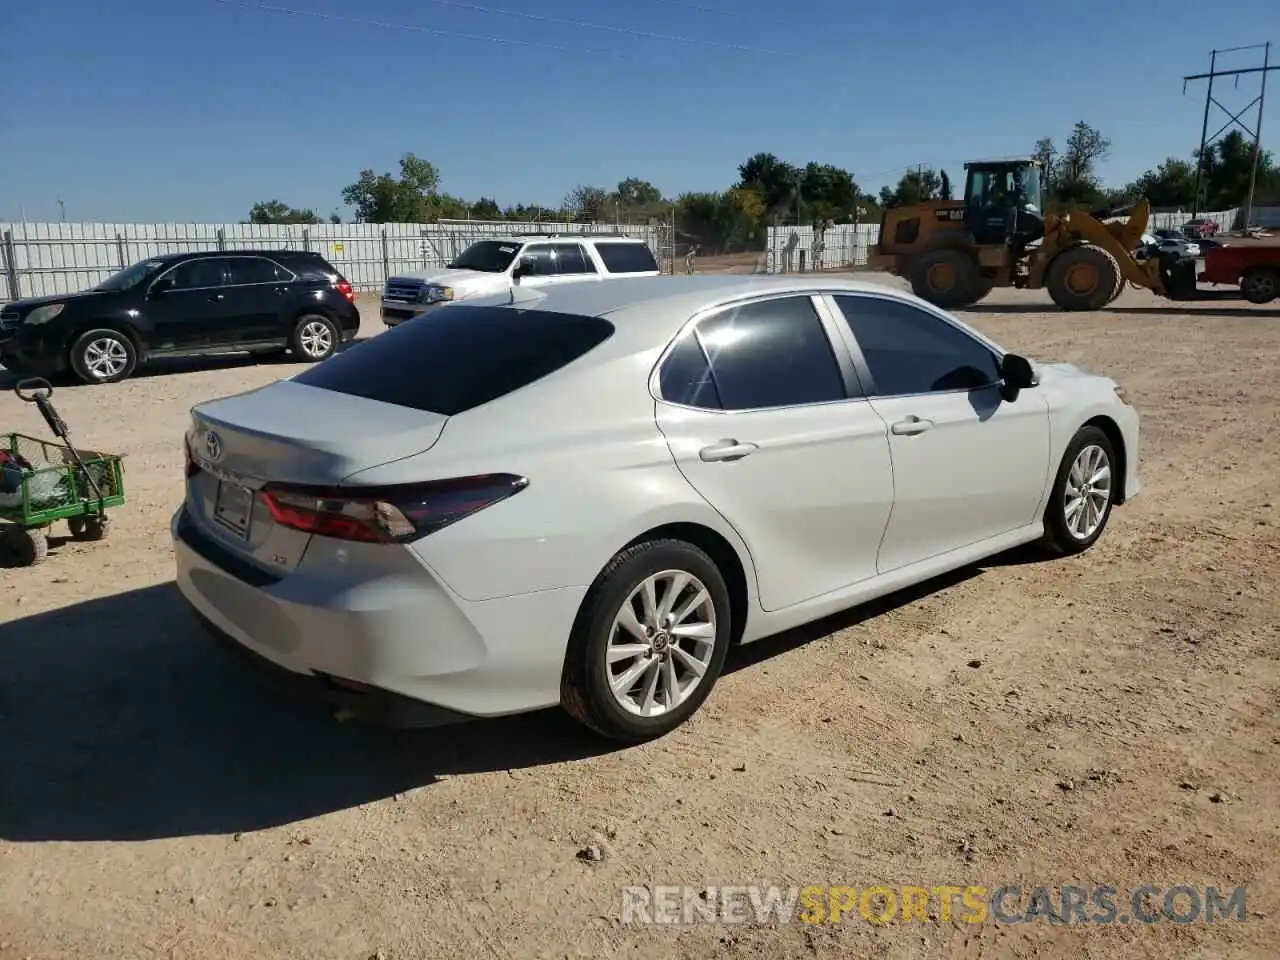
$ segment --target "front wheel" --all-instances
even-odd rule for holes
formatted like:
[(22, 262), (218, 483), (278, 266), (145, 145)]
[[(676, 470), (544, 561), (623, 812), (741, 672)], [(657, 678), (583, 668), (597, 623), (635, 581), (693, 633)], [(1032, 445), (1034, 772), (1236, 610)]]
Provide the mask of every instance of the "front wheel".
[(290, 339), (290, 348), (294, 355), (307, 362), (313, 363), (322, 361), (333, 355), (337, 348), (341, 335), (336, 325), (326, 317), (316, 314), (302, 316), (297, 322)]
[(81, 335), (72, 346), (69, 356), (71, 369), (84, 384), (97, 384), (121, 381), (131, 376), (137, 367), (138, 357), (137, 349), (129, 336), (117, 330), (105, 328), (90, 330)]
[(640, 543), (616, 554), (589, 590), (571, 636), (562, 676), (562, 706), (575, 719), (611, 739), (637, 743), (665, 735), (688, 719), (708, 696), (723, 666), (731, 636), (729, 593), (719, 569), (703, 550), (683, 541), (664, 539)]
[(1045, 513), (1045, 541), (1050, 548), (1061, 554), (1080, 553), (1092, 546), (1101, 536), (1109, 519), (1118, 483), (1115, 450), (1108, 436), (1098, 427), (1085, 426), (1078, 431), (1064, 453)]
[(0, 567), (24, 567), (31, 566), (44, 562), (48, 554), (48, 541), (44, 528), (25, 528), (14, 526), (0, 528)]

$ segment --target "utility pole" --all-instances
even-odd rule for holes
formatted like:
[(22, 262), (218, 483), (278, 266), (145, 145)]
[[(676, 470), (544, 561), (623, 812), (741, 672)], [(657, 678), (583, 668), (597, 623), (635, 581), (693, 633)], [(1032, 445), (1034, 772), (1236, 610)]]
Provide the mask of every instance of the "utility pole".
[(66, 219), (65, 214), (65, 205), (62, 199), (58, 199), (57, 202), (59, 206), (60, 210), (60, 219), (65, 222)]
[[(1271, 65), (1269, 61), (1270, 42), (1215, 50), (1211, 51), (1211, 70), (1207, 73), (1184, 76), (1184, 95), (1189, 81), (1207, 79), (1208, 83), (1197, 166), (1196, 189), (1192, 207), (1192, 220), (1198, 216), (1202, 181), (1207, 159), (1207, 149), (1234, 124), (1254, 139), (1254, 156), (1243, 226), (1247, 228), (1251, 219), (1257, 169), (1261, 157), (1260, 135), (1265, 100), (1267, 75), (1271, 71), (1280, 69), (1280, 65)], [(1219, 102), (1213, 95), (1214, 80), (1218, 77), (1235, 77), (1237, 86), (1241, 75), (1261, 74), (1261, 90), (1257, 97), (1238, 112), (1233, 112)], [(1259, 50), (1264, 50), (1263, 66), (1218, 71), (1216, 67), (1217, 54)], [(1207, 136), (1210, 106), (1216, 106), (1230, 118), (1213, 136)], [(1252, 128), (1240, 118), (1256, 105), (1257, 109), (1256, 125)]]

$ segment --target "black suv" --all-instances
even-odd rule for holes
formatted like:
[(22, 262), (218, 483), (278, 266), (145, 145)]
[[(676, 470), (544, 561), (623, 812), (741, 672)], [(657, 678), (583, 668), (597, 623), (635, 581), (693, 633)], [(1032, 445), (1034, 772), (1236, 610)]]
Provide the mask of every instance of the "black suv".
[(88, 291), (12, 302), (0, 308), (0, 364), (16, 373), (50, 376), (69, 370), (87, 384), (124, 380), (151, 357), (236, 352), (292, 353), (302, 361), (317, 362), (331, 356), (340, 343), (354, 338), (361, 322), (352, 285), (319, 254), (299, 251), (247, 251), (201, 252), (159, 256), (140, 261)]

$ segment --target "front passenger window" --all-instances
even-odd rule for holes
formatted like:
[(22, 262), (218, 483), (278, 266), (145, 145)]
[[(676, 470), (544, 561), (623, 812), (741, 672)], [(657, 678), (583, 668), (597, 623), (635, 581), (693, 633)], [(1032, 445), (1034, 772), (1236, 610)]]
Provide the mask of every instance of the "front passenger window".
[(860, 347), (874, 382), (874, 395), (893, 396), (978, 389), (999, 382), (1001, 378), (997, 357), (982, 343), (943, 320), (912, 305), (885, 297), (836, 295), (835, 300)]
[(220, 287), (225, 284), (224, 265), (223, 260), (213, 259), (187, 261), (177, 266), (158, 282), (158, 288), (173, 290), (202, 289)]

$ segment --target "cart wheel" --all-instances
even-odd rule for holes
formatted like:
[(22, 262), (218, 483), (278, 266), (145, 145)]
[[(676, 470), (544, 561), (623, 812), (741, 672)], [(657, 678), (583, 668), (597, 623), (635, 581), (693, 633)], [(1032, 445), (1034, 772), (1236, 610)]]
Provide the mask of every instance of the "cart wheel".
[(96, 541), (104, 539), (107, 535), (109, 528), (107, 516), (86, 515), (68, 518), (68, 526), (74, 539), (84, 541)]
[(23, 567), (38, 564), (46, 559), (48, 552), (48, 543), (44, 530), (39, 528), (8, 527), (0, 531), (0, 566), (11, 567)]

